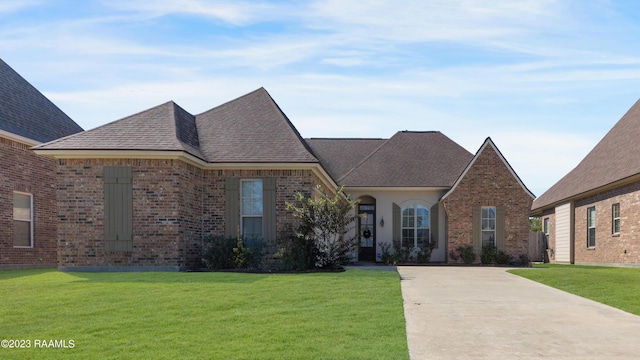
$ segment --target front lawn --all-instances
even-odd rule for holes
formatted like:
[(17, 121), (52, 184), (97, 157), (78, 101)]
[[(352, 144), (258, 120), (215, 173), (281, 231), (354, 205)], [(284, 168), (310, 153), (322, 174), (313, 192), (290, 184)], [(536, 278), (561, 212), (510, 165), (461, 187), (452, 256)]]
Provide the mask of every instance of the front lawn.
[(640, 268), (601, 267), (593, 266), (542, 264), (529, 269), (521, 269), (509, 270), (509, 272), (562, 290), (621, 309), (633, 314), (640, 315)]
[[(0, 348), (0, 358), (79, 359), (95, 358), (108, 359), (134, 358), (145, 359), (408, 359), (408, 352), (399, 275), (393, 271), (351, 270), (339, 273), (281, 274), (201, 273), (61, 273), (53, 270), (0, 271), (0, 339), (23, 340), (20, 345), (31, 345), (26, 349)], [(42, 347), (43, 342), (54, 347)], [(53, 348), (64, 344), (68, 348)]]

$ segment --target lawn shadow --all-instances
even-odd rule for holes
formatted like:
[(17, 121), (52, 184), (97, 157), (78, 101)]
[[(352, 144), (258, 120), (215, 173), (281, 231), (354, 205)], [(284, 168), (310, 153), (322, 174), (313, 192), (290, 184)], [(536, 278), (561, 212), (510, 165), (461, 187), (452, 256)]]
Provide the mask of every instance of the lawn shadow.
[(40, 275), (48, 273), (57, 272), (57, 268), (40, 268), (36, 269), (19, 269), (15, 270), (15, 269), (0, 270), (0, 281), (3, 280), (14, 279), (18, 278), (25, 277)]

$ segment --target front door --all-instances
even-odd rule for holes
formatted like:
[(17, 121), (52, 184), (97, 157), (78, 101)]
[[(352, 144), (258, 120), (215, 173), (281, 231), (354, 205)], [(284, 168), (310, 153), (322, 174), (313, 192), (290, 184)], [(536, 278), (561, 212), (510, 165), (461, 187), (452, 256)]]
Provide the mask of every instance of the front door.
[(360, 238), (359, 261), (375, 261), (375, 205), (361, 204), (358, 207), (358, 213), (366, 215), (360, 217), (358, 222), (359, 238)]

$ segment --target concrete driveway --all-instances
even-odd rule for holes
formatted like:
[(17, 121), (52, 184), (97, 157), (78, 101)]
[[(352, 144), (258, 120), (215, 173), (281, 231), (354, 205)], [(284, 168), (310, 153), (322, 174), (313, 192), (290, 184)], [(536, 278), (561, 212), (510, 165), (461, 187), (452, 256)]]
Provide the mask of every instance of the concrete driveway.
[(440, 267), (397, 267), (400, 274), (409, 347), (411, 359), (583, 359), (640, 359), (640, 317), (507, 273), (505, 268), (444, 266)]

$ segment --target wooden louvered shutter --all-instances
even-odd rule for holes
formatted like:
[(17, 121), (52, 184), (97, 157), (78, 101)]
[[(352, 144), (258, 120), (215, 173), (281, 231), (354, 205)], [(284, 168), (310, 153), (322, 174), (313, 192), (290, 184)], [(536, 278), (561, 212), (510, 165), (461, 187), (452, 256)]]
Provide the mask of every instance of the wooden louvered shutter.
[(225, 235), (229, 238), (236, 238), (238, 233), (239, 219), (239, 178), (226, 178), (225, 185)]
[(479, 206), (473, 207), (472, 214), (472, 238), (474, 250), (476, 254), (481, 254), (482, 250), (482, 208)]
[(132, 171), (131, 167), (123, 166), (108, 166), (104, 168), (104, 218), (105, 240), (105, 249), (108, 251), (132, 251), (133, 239), (132, 229), (133, 220), (132, 175)]
[(496, 209), (496, 249), (504, 251), (505, 244), (505, 206), (497, 206)]
[(265, 241), (274, 241), (276, 238), (276, 178), (263, 178), (263, 236)]
[(401, 208), (395, 203), (393, 203), (392, 214), (393, 230), (392, 228), (393, 239), (394, 245), (401, 244), (402, 229), (401, 224), (402, 226), (401, 220), (402, 222), (401, 213)]
[(437, 203), (431, 207), (430, 212), (430, 237), (435, 247), (438, 247), (439, 235), (438, 229), (439, 221), (439, 204)]

